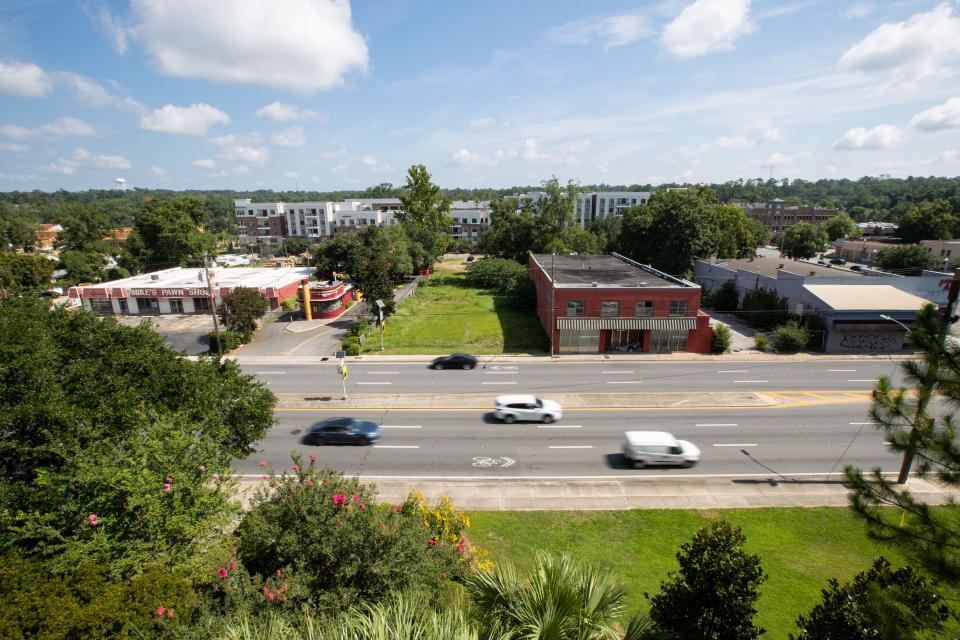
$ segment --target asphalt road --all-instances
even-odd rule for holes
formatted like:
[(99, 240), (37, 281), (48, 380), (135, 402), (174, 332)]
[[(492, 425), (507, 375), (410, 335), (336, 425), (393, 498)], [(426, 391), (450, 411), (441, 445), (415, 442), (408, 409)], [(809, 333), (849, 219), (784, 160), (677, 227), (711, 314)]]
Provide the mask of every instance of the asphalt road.
[[(838, 473), (845, 464), (895, 471), (900, 460), (886, 449), (881, 433), (868, 421), (866, 403), (785, 408), (744, 408), (689, 410), (567, 410), (562, 420), (550, 426), (531, 423), (508, 425), (497, 423), (489, 413), (423, 409), (418, 411), (364, 410), (354, 412), (355, 417), (377, 421), (382, 425), (382, 438), (375, 446), (310, 446), (300, 443), (304, 428), (315, 422), (338, 414), (328, 410), (278, 410), (277, 423), (262, 442), (260, 453), (238, 464), (239, 473), (257, 476), (264, 471), (257, 465), (262, 459), (278, 471), (289, 468), (291, 451), (299, 451), (304, 458), (315, 452), (323, 463), (351, 474), (388, 477), (398, 476), (476, 478), (595, 477), (653, 475), (682, 477), (720, 475), (761, 476)], [(693, 469), (669, 468), (633, 470), (620, 455), (624, 430), (666, 430), (697, 444), (702, 451), (702, 462)]]
[[(721, 360), (714, 362), (695, 361), (568, 363), (551, 361), (531, 363), (502, 363), (494, 359), (483, 359), (475, 370), (431, 370), (423, 363), (350, 363), (347, 389), (350, 394), (381, 393), (432, 393), (436, 394), (489, 393), (491, 397), (502, 394), (529, 393), (549, 396), (550, 392), (612, 393), (680, 391), (701, 392), (734, 391), (834, 390), (843, 391), (872, 389), (879, 375), (891, 375), (896, 383), (899, 379), (898, 360), (741, 361)], [(328, 363), (287, 365), (243, 364), (242, 369), (264, 381), (274, 392), (340, 396), (342, 389), (336, 361), (332, 357)]]

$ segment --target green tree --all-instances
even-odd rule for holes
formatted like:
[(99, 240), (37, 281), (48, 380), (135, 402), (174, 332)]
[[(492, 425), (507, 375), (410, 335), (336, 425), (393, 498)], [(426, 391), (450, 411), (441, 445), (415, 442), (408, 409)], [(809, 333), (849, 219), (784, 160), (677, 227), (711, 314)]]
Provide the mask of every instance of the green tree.
[(64, 251), (59, 254), (61, 268), (67, 271), (65, 283), (70, 284), (76, 284), (85, 282), (92, 283), (100, 282), (104, 276), (104, 269), (105, 263), (103, 254), (93, 251)]
[(5, 297), (5, 294), (16, 294), (26, 292), (33, 292), (49, 288), (55, 263), (43, 256), (37, 255), (4, 253), (0, 253), (0, 298)]
[(875, 264), (884, 270), (904, 275), (919, 275), (923, 269), (935, 269), (943, 266), (929, 250), (919, 245), (901, 245), (881, 250), (875, 257)]
[(194, 197), (178, 197), (171, 200), (149, 200), (142, 209), (134, 226), (138, 240), (132, 244), (128, 241), (128, 251), (135, 247), (143, 253), (133, 257), (148, 270), (173, 266), (202, 266), (204, 256), (214, 249), (215, 243), (213, 235), (203, 230), (202, 224), (207, 213), (201, 201)]
[(949, 202), (945, 200), (937, 200), (925, 204), (911, 211), (904, 217), (899, 226), (898, 233), (903, 240), (908, 243), (918, 243), (922, 240), (943, 240), (952, 238), (957, 230), (958, 221)]
[(912, 640), (922, 637), (920, 632), (939, 631), (950, 616), (949, 609), (937, 589), (936, 583), (918, 574), (910, 566), (892, 570), (890, 563), (882, 557), (877, 559), (869, 570), (859, 573), (849, 582), (841, 585), (837, 579), (831, 579), (827, 587), (821, 591), (822, 599), (806, 616), (801, 615), (796, 622), (800, 632), (797, 636), (790, 635), (792, 640)]
[(189, 574), (201, 569), (205, 551), (233, 520), (236, 510), (228, 480), (233, 462), (249, 455), (273, 421), (274, 396), (230, 361), (190, 361), (165, 346), (162, 337), (145, 324), (133, 329), (86, 312), (68, 312), (25, 297), (0, 301), (0, 470), (0, 553), (17, 548), (48, 559), (52, 570), (62, 570), (86, 562), (104, 564), (118, 577), (136, 574), (149, 564), (181, 565)]
[(515, 261), (503, 258), (484, 258), (467, 265), (467, 281), (471, 286), (494, 291), (505, 295), (510, 293), (520, 282), (528, 279), (527, 268)]
[(528, 253), (534, 249), (536, 230), (536, 219), (530, 208), (520, 209), (519, 201), (513, 197), (491, 201), (491, 223), (487, 231), (480, 239), (480, 247), (486, 255), (510, 259), (526, 264)]
[(685, 275), (692, 267), (695, 260), (709, 256), (717, 245), (717, 207), (697, 193), (690, 191), (662, 191), (653, 194), (646, 206), (631, 207), (624, 213), (620, 242), (621, 253), (673, 275)]
[(734, 205), (718, 205), (716, 217), (717, 222), (715, 255), (719, 258), (742, 258), (754, 255), (756, 247), (753, 227), (741, 208)]
[(857, 227), (855, 222), (848, 214), (840, 214), (829, 219), (823, 224), (823, 228), (827, 235), (827, 239), (831, 241), (851, 235), (857, 231)]
[(269, 301), (256, 289), (240, 287), (222, 297), (222, 301), (217, 310), (219, 316), (224, 325), (231, 330), (247, 336), (251, 335), (256, 328), (256, 321), (263, 317), (269, 308)]
[(771, 243), (772, 236), (770, 231), (760, 220), (749, 218), (749, 223), (753, 239), (752, 242), (754, 247), (762, 247)]
[(0, 253), (14, 250), (33, 251), (38, 243), (38, 230), (39, 224), (37, 220), (16, 210), (4, 203), (0, 203)]
[[(933, 477), (946, 486), (956, 490), (960, 485), (960, 445), (957, 438), (957, 420), (948, 409), (960, 400), (960, 349), (952, 340), (946, 340), (947, 327), (938, 317), (935, 305), (926, 305), (917, 315), (908, 336), (922, 359), (904, 361), (899, 364), (907, 386), (895, 390), (888, 376), (881, 376), (874, 391), (870, 415), (892, 450), (900, 453), (919, 478)], [(865, 522), (869, 536), (894, 545), (918, 563), (953, 582), (960, 580), (960, 506), (954, 502), (935, 509), (914, 496), (906, 486), (894, 483), (877, 468), (867, 475), (855, 467), (847, 466), (844, 473), (851, 484), (850, 504)], [(936, 398), (945, 403), (938, 416), (932, 404)]]
[(356, 269), (361, 252), (361, 244), (357, 235), (352, 233), (337, 233), (332, 239), (323, 243), (317, 247), (313, 261), (313, 266), (317, 268), (318, 272), (329, 278), (333, 278), (333, 274), (345, 272), (351, 273)]
[(669, 574), (668, 579), (661, 583), (660, 592), (649, 598), (651, 603), (650, 616), (659, 627), (674, 632), (685, 640), (747, 640), (757, 638), (765, 630), (754, 625), (759, 587), (766, 578), (758, 556), (746, 553), (743, 548), (746, 539), (741, 530), (721, 520), (699, 531), (690, 542), (683, 543), (676, 557), (680, 565), (679, 572)]
[(718, 323), (713, 328), (711, 340), (711, 353), (724, 353), (730, 350), (732, 339), (732, 333), (729, 327), (723, 323)]
[(785, 231), (782, 241), (782, 251), (788, 257), (794, 259), (809, 259), (824, 249), (828, 237), (824, 230), (809, 223), (802, 222), (793, 225)]
[(450, 200), (442, 194), (439, 186), (433, 184), (431, 176), (425, 165), (414, 165), (409, 168), (405, 185), (401, 188), (399, 197), (403, 205), (403, 211), (397, 213), (396, 217), (402, 222), (409, 222), (427, 229), (434, 233), (446, 233), (453, 224), (452, 218), (447, 214), (450, 210)]
[(58, 212), (58, 219), (63, 228), (58, 238), (59, 249), (66, 251), (100, 253), (109, 253), (109, 247), (103, 239), (112, 227), (110, 220), (106, 214), (94, 210), (82, 204), (69, 204), (62, 207)]
[(577, 188), (571, 180), (564, 189), (557, 178), (553, 177), (542, 184), (542, 188), (547, 196), (535, 203), (536, 215), (536, 234), (533, 248), (538, 252), (549, 253), (568, 253), (572, 250), (569, 246), (570, 234), (575, 227), (574, 212), (577, 193)]

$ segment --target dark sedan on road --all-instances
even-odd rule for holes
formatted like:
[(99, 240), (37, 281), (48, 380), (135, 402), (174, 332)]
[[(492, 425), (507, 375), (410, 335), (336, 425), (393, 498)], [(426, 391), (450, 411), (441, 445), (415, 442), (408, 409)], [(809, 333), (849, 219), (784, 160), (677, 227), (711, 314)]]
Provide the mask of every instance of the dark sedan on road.
[(368, 445), (379, 439), (380, 435), (379, 427), (376, 422), (365, 421), (347, 417), (331, 418), (317, 423), (310, 427), (304, 439), (305, 443), (311, 445), (334, 444), (357, 444)]
[(473, 369), (477, 364), (477, 358), (466, 354), (457, 353), (447, 356), (439, 357), (433, 360), (430, 368), (437, 369), (445, 369), (449, 368), (462, 369)]

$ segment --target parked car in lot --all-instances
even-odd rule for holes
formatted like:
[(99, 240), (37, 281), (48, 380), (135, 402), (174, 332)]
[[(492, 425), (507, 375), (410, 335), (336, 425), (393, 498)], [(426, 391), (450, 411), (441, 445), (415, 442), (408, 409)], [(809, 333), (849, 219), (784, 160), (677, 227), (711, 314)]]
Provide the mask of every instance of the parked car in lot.
[(839, 265), (845, 265), (847, 261), (845, 259), (841, 258), (834, 258), (830, 260), (831, 265), (832, 264)]
[(824, 265), (828, 264), (827, 261), (822, 258), (821, 258), (817, 260), (817, 264), (820, 265)]
[(477, 358), (470, 355), (460, 353), (456, 353), (448, 356), (439, 357), (434, 359), (430, 368), (437, 369), (455, 368), (458, 369), (474, 369), (477, 363)]
[(306, 444), (314, 445), (333, 444), (356, 444), (369, 445), (380, 438), (380, 430), (377, 423), (348, 417), (329, 418), (310, 427), (304, 439)]
[(519, 421), (538, 421), (548, 424), (560, 419), (562, 415), (562, 408), (557, 402), (540, 399), (532, 395), (510, 395), (506, 396), (498, 396), (495, 401), (496, 407), (494, 415), (499, 420), (509, 424)]
[(850, 270), (855, 271), (864, 271), (865, 267), (861, 265), (854, 265), (850, 267)]
[(623, 450), (624, 457), (635, 467), (639, 468), (650, 465), (666, 465), (691, 467), (699, 462), (701, 455), (699, 448), (691, 442), (678, 440), (671, 433), (652, 431), (627, 431), (625, 435)]

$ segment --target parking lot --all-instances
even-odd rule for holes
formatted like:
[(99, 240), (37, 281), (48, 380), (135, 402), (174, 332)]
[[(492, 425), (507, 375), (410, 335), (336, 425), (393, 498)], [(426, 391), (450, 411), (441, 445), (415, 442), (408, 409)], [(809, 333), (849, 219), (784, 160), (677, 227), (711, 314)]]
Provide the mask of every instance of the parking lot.
[(199, 355), (208, 351), (209, 345), (207, 334), (213, 330), (213, 321), (211, 315), (170, 315), (156, 316), (115, 316), (118, 322), (127, 326), (136, 326), (146, 320), (164, 337), (165, 341), (171, 348), (184, 352), (188, 355)]

